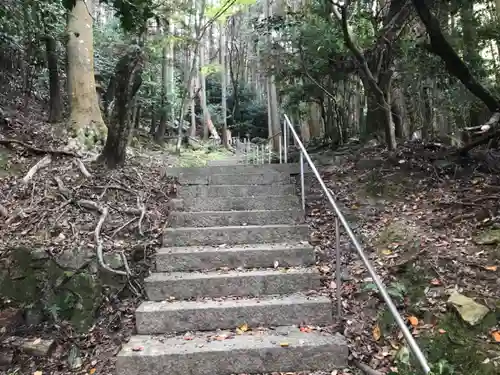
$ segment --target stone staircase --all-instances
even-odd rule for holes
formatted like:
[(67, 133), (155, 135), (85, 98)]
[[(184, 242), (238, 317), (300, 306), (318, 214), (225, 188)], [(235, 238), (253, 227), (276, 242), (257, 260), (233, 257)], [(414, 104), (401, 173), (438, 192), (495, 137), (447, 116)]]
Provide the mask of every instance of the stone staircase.
[(308, 229), (290, 175), (298, 166), (279, 164), (257, 166), (225, 165), (177, 170), (180, 185), (179, 198), (173, 202), (175, 209), (170, 216), (170, 227), (166, 230), (162, 248), (156, 254), (156, 271), (144, 281), (149, 300), (141, 304), (136, 311), (136, 334), (117, 356), (117, 375), (161, 374), (178, 375), (200, 375), (285, 372), (316, 370), (330, 371), (347, 366), (348, 346), (342, 336), (315, 330), (308, 332), (299, 329), (300, 325), (325, 326), (332, 322), (332, 305), (330, 299), (313, 292), (320, 288), (320, 278), (315, 265), (314, 249), (307, 243)]

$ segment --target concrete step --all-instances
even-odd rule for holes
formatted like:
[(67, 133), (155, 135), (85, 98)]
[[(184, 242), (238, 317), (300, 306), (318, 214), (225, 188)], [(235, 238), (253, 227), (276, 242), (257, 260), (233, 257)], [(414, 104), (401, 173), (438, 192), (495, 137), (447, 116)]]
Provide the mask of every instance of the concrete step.
[(284, 195), (292, 195), (296, 193), (296, 187), (291, 184), (284, 185), (280, 184), (274, 184), (272, 185), (193, 185), (183, 186), (178, 189), (178, 197), (186, 199), (191, 198), (218, 197), (238, 197), (261, 196)]
[(299, 198), (295, 195), (286, 195), (282, 196), (250, 197), (233, 197), (211, 198), (200, 198), (184, 199), (183, 206), (184, 211), (198, 212), (209, 211), (235, 211), (258, 210), (287, 210), (300, 208)]
[(215, 211), (193, 212), (171, 212), (169, 217), (171, 227), (175, 228), (184, 227), (198, 227), (221, 226), (265, 225), (278, 224), (294, 224), (303, 223), (305, 220), (305, 212), (299, 209), (293, 210), (267, 210), (238, 211)]
[(116, 373), (122, 375), (163, 374), (176, 375), (217, 375), (311, 371), (324, 371), (329, 373), (338, 368), (347, 368), (348, 348), (346, 340), (339, 334), (332, 335), (320, 332), (301, 332), (298, 328), (281, 326), (279, 330), (249, 332), (242, 335), (235, 335), (229, 339), (221, 339), (221, 332), (203, 332), (188, 336), (189, 340), (183, 335), (173, 337), (155, 336), (133, 336), (117, 356)]
[(316, 268), (292, 268), (285, 271), (278, 269), (264, 269), (252, 271), (214, 271), (205, 273), (197, 272), (154, 273), (145, 280), (145, 287), (149, 300), (156, 301), (162, 301), (173, 297), (177, 299), (208, 298), (235, 296), (252, 296), (256, 297), (266, 295), (289, 294), (312, 290), (320, 288), (321, 284), (320, 276)]
[(246, 245), (230, 247), (226, 246), (220, 247), (181, 247), (163, 248), (159, 249), (156, 255), (156, 272), (171, 272), (205, 270), (213, 270), (225, 267), (232, 269), (241, 268), (245, 269), (252, 268), (269, 268), (274, 267), (276, 261), (280, 267), (310, 266), (315, 264), (315, 256), (313, 247), (306, 243), (285, 243), (281, 244), (262, 244)]
[(168, 228), (164, 230), (163, 246), (167, 247), (178, 246), (199, 246), (248, 244), (265, 243), (299, 242), (309, 239), (309, 230), (308, 225), (304, 224), (295, 225), (277, 224), (275, 225), (245, 226), (224, 226), (197, 228), (193, 227), (189, 228)]
[[(300, 173), (300, 165), (297, 163), (290, 163), (288, 164), (275, 164), (253, 165), (234, 165), (197, 167), (179, 168), (165, 168), (165, 174), (168, 176), (178, 177), (182, 174), (204, 176), (206, 177), (215, 174), (233, 174), (256, 173), (261, 173), (271, 171), (285, 173), (291, 175)], [(307, 165), (305, 165), (305, 171), (309, 170)]]
[(182, 173), (179, 175), (178, 180), (180, 185), (262, 185), (282, 183), (283, 184), (290, 184), (291, 178), (289, 174), (274, 172), (276, 171), (269, 171), (264, 173), (227, 174), (214, 174), (206, 176), (202, 175)]
[(148, 301), (141, 304), (136, 311), (136, 325), (138, 334), (155, 334), (194, 331), (203, 331), (221, 329), (232, 329), (246, 323), (249, 327), (267, 327), (304, 324), (318, 326), (332, 324), (332, 306), (330, 298), (325, 296), (309, 297), (299, 294), (294, 295), (251, 299), (237, 299), (194, 301), (156, 302)]

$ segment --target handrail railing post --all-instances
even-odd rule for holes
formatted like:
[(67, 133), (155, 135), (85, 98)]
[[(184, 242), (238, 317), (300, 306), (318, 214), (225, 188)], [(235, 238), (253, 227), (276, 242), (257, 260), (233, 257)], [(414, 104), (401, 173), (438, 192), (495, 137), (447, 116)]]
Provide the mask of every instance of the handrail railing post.
[(288, 144), (288, 140), (287, 133), (288, 135), (287, 129), (288, 127), (286, 123), (286, 120), (284, 120), (283, 134), (284, 150), (284, 162), (286, 165), (287, 161)]
[(425, 373), (428, 374), (430, 370), (427, 360), (405, 323), (398, 311), (380, 278), (375, 271), (364, 251), (361, 245), (355, 236), (348, 223), (336, 203), (333, 197), (307, 152), (304, 145), (300, 140), (287, 115), (285, 113), (285, 118), (286, 124), (289, 128), (292, 135), (296, 141), (303, 156), (306, 160), (319, 183), (325, 195), (335, 212), (337, 220), (341, 223), (350, 239), (354, 245), (358, 254), (368, 271), (383, 299), (387, 305), (391, 314), (394, 318), (411, 350)]
[(282, 161), (282, 140), (281, 136), (278, 137), (279, 143), (279, 162), (281, 165)]
[(249, 164), (248, 163), (248, 159), (246, 143), (246, 139), (243, 139), (243, 147), (244, 157), (245, 165)]
[(342, 312), (341, 289), (342, 285), (341, 272), (341, 260), (340, 237), (340, 229), (339, 220), (337, 216), (335, 218), (335, 230), (336, 242), (335, 246), (336, 260), (336, 287), (337, 309), (337, 314), (339, 321), (342, 317)]
[(302, 208), (305, 212), (305, 190), (304, 171), (304, 160), (302, 150), (300, 153), (300, 174), (301, 192), (301, 196)]

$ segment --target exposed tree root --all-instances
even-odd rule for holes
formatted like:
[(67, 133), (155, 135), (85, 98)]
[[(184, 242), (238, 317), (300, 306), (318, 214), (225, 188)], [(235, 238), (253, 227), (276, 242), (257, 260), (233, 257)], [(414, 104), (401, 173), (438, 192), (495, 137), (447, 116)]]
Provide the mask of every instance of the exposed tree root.
[(71, 157), (80, 158), (80, 156), (74, 152), (62, 150), (44, 149), (33, 146), (19, 140), (13, 139), (0, 139), (0, 145), (7, 145), (15, 144), (19, 145), (32, 152), (36, 154), (50, 154), (60, 156), (67, 156)]
[(23, 179), (23, 183), (27, 184), (37, 172), (39, 170), (47, 166), (51, 163), (51, 155), (47, 155), (41, 159), (32, 167), (30, 169)]
[(367, 375), (384, 375), (379, 371), (378, 371), (361, 362), (355, 361), (354, 362), (355, 366), (365, 373)]

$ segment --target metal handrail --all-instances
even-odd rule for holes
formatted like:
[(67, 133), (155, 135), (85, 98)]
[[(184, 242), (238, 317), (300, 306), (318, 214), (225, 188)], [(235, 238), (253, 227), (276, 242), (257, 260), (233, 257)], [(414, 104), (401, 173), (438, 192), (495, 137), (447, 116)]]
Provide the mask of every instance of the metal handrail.
[(353, 243), (360, 257), (377, 287), (395, 320), (402, 332), (404, 337), (418, 361), (423, 370), (426, 374), (431, 371), (426, 358), (409, 330), (382, 282), (367, 257), (360, 243), (359, 243), (344, 216), (337, 205), (330, 191), (325, 184), (294, 128), (287, 115), (285, 113), (284, 130), (284, 155), (285, 164), (287, 161), (287, 135), (289, 130), (300, 149), (300, 169), (302, 205), (305, 208), (304, 177), (304, 166), (303, 159), (305, 158), (316, 178), (320, 184), (323, 191), (336, 214), (335, 220), (336, 238), (336, 288), (338, 315), (341, 316), (342, 310), (341, 299), (340, 242), (340, 235), (339, 220)]

